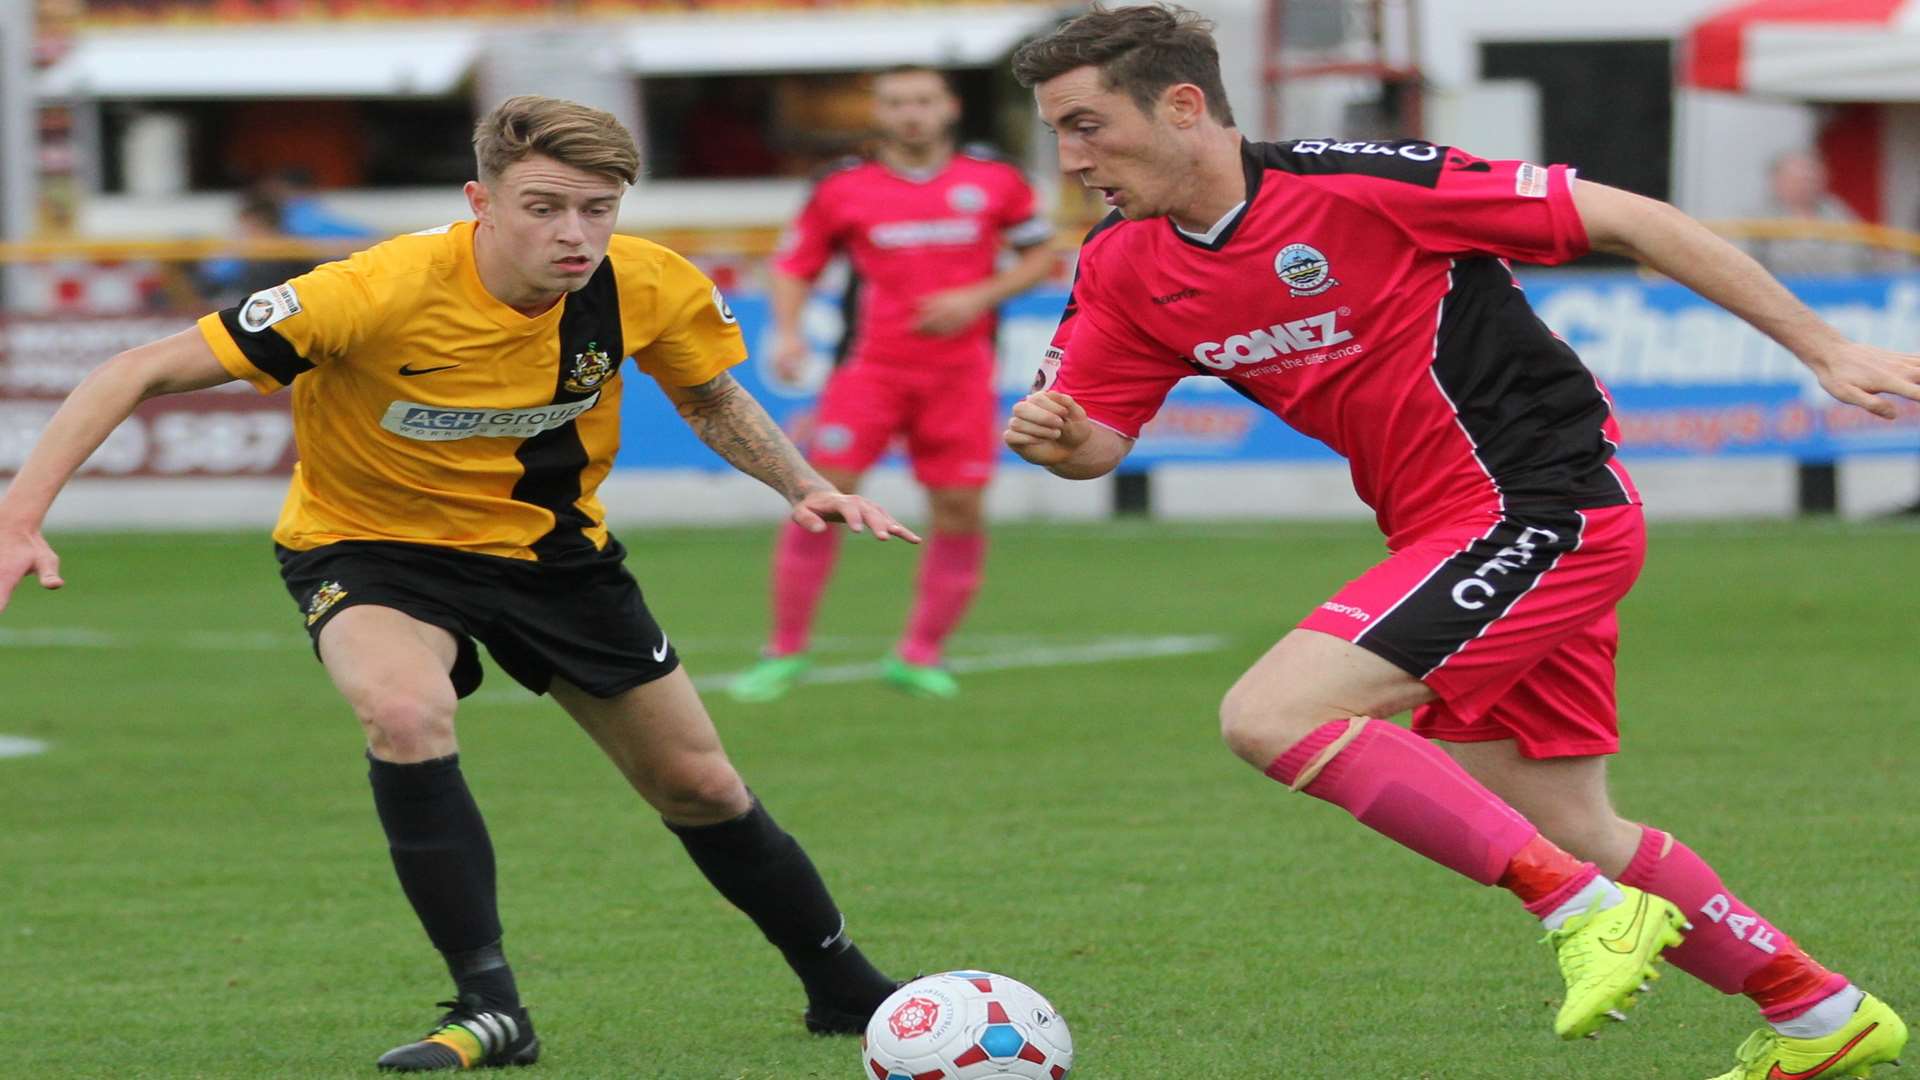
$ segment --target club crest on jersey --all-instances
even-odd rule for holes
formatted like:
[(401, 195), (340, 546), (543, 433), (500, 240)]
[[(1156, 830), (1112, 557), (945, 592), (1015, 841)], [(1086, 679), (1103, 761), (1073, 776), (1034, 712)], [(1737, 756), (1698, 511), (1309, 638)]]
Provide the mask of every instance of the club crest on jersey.
[(307, 609), (306, 625), (311, 626), (348, 595), (348, 591), (338, 581), (328, 581), (321, 584), (310, 597)]
[(818, 448), (828, 453), (841, 453), (851, 448), (854, 441), (854, 433), (849, 427), (839, 424), (828, 424), (819, 428), (815, 436), (815, 442)]
[(574, 357), (572, 369), (563, 384), (566, 391), (574, 393), (588, 393), (594, 390), (611, 375), (615, 366), (609, 354), (597, 348), (597, 342), (589, 342), (587, 349)]
[(972, 184), (958, 184), (947, 190), (947, 201), (951, 209), (965, 213), (979, 212), (987, 206), (987, 193), (981, 188)]
[(1308, 244), (1294, 243), (1286, 246), (1275, 256), (1274, 271), (1294, 297), (1307, 297), (1319, 295), (1338, 285), (1338, 281), (1330, 276), (1330, 263), (1322, 252)]

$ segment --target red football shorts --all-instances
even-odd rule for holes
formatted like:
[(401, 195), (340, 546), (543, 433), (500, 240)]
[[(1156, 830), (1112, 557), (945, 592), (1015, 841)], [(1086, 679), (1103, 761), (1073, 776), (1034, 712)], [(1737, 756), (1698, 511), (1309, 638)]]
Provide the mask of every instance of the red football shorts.
[(1524, 757), (1545, 758), (1614, 753), (1619, 746), (1614, 667), (1618, 641), (1617, 604), (1628, 592), (1645, 560), (1645, 530), (1641, 506), (1629, 505), (1574, 511), (1551, 511), (1484, 520), (1434, 532), (1407, 545), (1342, 589), (1299, 625), (1359, 644), (1425, 682), (1440, 699), (1413, 712), (1413, 731), (1431, 739), (1462, 742), (1514, 739)]
[(935, 373), (891, 371), (877, 364), (855, 362), (838, 369), (829, 380), (817, 406), (807, 457), (815, 466), (859, 473), (867, 471), (899, 440), (903, 442), (916, 479), (927, 487), (984, 487), (991, 479), (1000, 447), (1000, 404), (992, 383), (991, 370)]

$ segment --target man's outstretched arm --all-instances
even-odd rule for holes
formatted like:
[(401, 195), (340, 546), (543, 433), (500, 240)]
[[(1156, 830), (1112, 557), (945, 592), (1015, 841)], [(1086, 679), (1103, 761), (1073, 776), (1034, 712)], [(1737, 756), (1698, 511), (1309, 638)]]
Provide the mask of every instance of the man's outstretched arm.
[(1920, 402), (1920, 357), (1853, 342), (1813, 312), (1749, 256), (1671, 205), (1582, 179), (1574, 185), (1574, 202), (1594, 249), (1630, 257), (1688, 287), (1748, 322), (1788, 349), (1817, 376), (1823, 388), (1836, 399), (1890, 420), (1897, 414), (1892, 403), (1876, 395), (1890, 392)]
[(81, 465), (141, 402), (158, 395), (196, 390), (232, 381), (197, 328), (189, 328), (166, 338), (120, 353), (85, 377), (52, 417), (17, 475), (0, 498), (0, 610), (4, 610), (15, 586), (29, 573), (35, 574), (44, 588), (58, 588), (64, 583), (58, 572), (58, 558), (41, 535), (41, 525), (55, 497)]
[(690, 387), (662, 386), (680, 414), (701, 440), (738, 470), (761, 481), (786, 498), (793, 508), (792, 519), (809, 531), (820, 532), (828, 522), (842, 521), (853, 531), (871, 530), (877, 540), (898, 536), (918, 544), (920, 538), (867, 499), (838, 492), (808, 464), (791, 441), (754, 398), (731, 375), (724, 372), (709, 381)]

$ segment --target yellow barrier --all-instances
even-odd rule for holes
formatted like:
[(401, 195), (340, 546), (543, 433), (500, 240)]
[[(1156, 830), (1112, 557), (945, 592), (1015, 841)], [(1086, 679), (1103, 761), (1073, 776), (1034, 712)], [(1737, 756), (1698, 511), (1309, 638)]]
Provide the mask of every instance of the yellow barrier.
[(1920, 256), (1920, 232), (1867, 223), (1794, 219), (1726, 219), (1707, 222), (1708, 226), (1721, 235), (1733, 240), (1822, 240)]
[[(0, 264), (40, 263), (61, 260), (187, 262), (212, 258), (333, 260), (376, 241), (372, 238), (344, 243), (287, 237), (243, 242), (224, 238), (184, 239), (91, 239), (71, 238), (0, 242)], [(716, 254), (762, 257), (773, 252), (780, 230), (769, 228), (719, 230), (666, 230), (644, 234), (649, 238), (690, 256)]]
[[(71, 238), (0, 242), (0, 264), (25, 264), (69, 260), (104, 262), (143, 260), (167, 263), (219, 258), (328, 260), (339, 257), (370, 241), (348, 244), (292, 238), (239, 242), (229, 239), (91, 239)], [(1870, 224), (1789, 219), (1729, 219), (1706, 222), (1711, 229), (1732, 240), (1816, 239), (1825, 240), (1920, 256), (1920, 232)], [(773, 253), (782, 230), (771, 226), (719, 229), (675, 229), (648, 231), (642, 235), (684, 254), (699, 257), (763, 258)], [(1075, 223), (1064, 223), (1055, 245), (1068, 252), (1077, 248), (1080, 236)]]

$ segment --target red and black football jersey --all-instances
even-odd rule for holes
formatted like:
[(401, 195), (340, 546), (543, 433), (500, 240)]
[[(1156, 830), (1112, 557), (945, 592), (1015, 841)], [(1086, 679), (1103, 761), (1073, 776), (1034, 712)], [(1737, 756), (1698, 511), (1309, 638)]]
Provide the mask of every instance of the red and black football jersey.
[(812, 280), (836, 252), (848, 255), (853, 271), (845, 352), (850, 362), (937, 375), (944, 371), (965, 379), (979, 378), (993, 370), (994, 317), (987, 313), (957, 335), (933, 336), (915, 330), (920, 300), (930, 294), (983, 281), (994, 276), (998, 256), (1005, 247), (1024, 248), (1050, 240), (1052, 226), (1038, 211), (1034, 193), (1019, 168), (974, 149), (954, 154), (943, 167), (920, 176), (898, 172), (876, 160), (852, 159), (822, 179), (784, 237), (772, 265), (784, 273)]
[(1512, 161), (1496, 162), (1430, 143), (1304, 141), (1242, 144), (1248, 201), (1203, 238), (1164, 219), (1127, 221), (1114, 214), (1091, 231), (1082, 249), (1075, 284), (1042, 377), (1080, 402), (1094, 421), (1135, 438), (1177, 381), (1191, 375), (1213, 376), (1349, 459), (1356, 488), (1394, 544), (1429, 527), (1487, 514), (1637, 503), (1631, 482), (1613, 456), (1619, 437), (1604, 390), (1575, 354), (1534, 315), (1506, 260), (1557, 264), (1586, 253), (1589, 242), (1572, 200), (1573, 170)]

